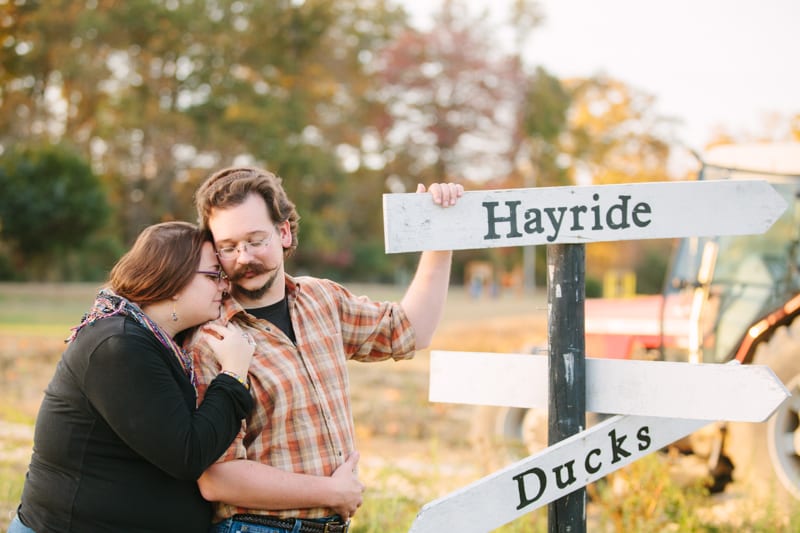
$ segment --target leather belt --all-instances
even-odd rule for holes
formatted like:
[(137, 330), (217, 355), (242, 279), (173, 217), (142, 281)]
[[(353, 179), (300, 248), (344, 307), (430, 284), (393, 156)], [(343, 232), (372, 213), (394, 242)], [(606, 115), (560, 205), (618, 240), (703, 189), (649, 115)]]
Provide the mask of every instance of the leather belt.
[(281, 518), (267, 515), (249, 514), (237, 514), (232, 517), (233, 520), (257, 525), (286, 529), (292, 531), (298, 521), (300, 524), (299, 533), (347, 533), (349, 528), (349, 523), (343, 523), (339, 521), (322, 522), (310, 520), (305, 520), (293, 518)]

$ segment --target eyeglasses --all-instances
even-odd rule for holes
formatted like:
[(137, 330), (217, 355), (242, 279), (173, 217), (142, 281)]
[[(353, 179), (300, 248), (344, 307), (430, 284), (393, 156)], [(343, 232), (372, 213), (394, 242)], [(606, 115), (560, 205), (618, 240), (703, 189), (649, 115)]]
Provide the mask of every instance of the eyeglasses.
[(218, 284), (222, 281), (227, 283), (228, 279), (227, 275), (222, 270), (216, 271), (206, 271), (200, 270), (202, 271), (196, 271), (196, 273), (202, 274), (211, 280)]
[(250, 240), (242, 242), (234, 246), (228, 246), (217, 249), (217, 256), (224, 261), (231, 261), (236, 259), (242, 250), (251, 254), (255, 254), (267, 248), (271, 240), (274, 233), (270, 233), (267, 237), (259, 240)]

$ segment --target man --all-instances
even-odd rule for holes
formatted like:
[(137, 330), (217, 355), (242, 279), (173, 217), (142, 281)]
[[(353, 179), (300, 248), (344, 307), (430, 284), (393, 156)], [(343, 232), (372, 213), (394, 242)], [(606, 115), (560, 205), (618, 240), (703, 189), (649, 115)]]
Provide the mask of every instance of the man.
[[(278, 531), (346, 531), (349, 519), (360, 505), (363, 487), (357, 479), (353, 421), (350, 404), (346, 360), (371, 361), (412, 358), (416, 349), (428, 346), (441, 317), (448, 289), (452, 252), (434, 251), (422, 253), (417, 271), (401, 302), (376, 302), (354, 295), (332, 280), (289, 276), (283, 262), (297, 247), (298, 214), (274, 174), (255, 168), (228, 168), (213, 175), (197, 190), (196, 203), (201, 226), (211, 231), (222, 267), (230, 278), (232, 298), (226, 301), (221, 322), (232, 322), (258, 342), (248, 378), (257, 405), (238, 438), (224, 456), (203, 475), (199, 482), (204, 497), (217, 503), (214, 532), (235, 532), (244, 525), (262, 525)], [(218, 372), (203, 343), (193, 339), (186, 345), (193, 353), (198, 375), (198, 394)], [(434, 202), (444, 207), (452, 206), (463, 193), (461, 184), (432, 184), (429, 191)], [(340, 483), (334, 488), (323, 484), (333, 477)], [(286, 473), (307, 474), (308, 478), (294, 477)], [(425, 187), (419, 184), (417, 192), (425, 192)]]

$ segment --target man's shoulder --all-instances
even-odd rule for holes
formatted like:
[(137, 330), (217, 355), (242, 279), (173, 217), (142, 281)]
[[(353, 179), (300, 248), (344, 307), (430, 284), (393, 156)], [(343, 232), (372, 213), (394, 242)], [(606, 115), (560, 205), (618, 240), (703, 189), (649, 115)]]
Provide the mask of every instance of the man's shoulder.
[(202, 325), (192, 328), (184, 333), (182, 345), (185, 350), (190, 350), (196, 347), (200, 343), (201, 335), (201, 331)]
[(345, 286), (338, 282), (325, 278), (320, 278), (312, 276), (303, 276), (287, 277), (287, 285), (292, 291), (303, 294), (326, 293), (347, 293), (351, 292)]
[(333, 283), (331, 280), (308, 275), (290, 275), (286, 274), (286, 283), (289, 288), (300, 288), (324, 285), (331, 283)]
[(289, 290), (290, 300), (293, 298), (300, 302), (304, 302), (308, 305), (331, 308), (331, 310), (354, 307), (373, 303), (367, 296), (358, 296), (342, 284), (326, 278), (319, 278), (308, 276), (295, 277), (293, 288)]
[[(195, 360), (196, 365), (202, 365), (208, 358), (204, 356), (211, 354), (211, 349), (204, 337), (202, 330), (204, 324), (191, 329), (184, 334), (182, 342), (182, 348), (192, 356)], [(221, 324), (221, 319), (217, 319), (207, 323), (212, 323)]]

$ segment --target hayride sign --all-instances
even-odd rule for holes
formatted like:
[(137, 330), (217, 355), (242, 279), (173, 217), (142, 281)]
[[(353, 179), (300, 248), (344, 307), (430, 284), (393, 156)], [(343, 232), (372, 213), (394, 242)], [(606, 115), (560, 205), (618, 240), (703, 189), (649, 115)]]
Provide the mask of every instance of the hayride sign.
[[(548, 406), (550, 447), (422, 507), (411, 529), (411, 533), (439, 533), (443, 531), (487, 532), (547, 504), (549, 532), (585, 532), (586, 485), (715, 421), (720, 420), (764, 421), (790, 394), (769, 367), (731, 363), (725, 365), (586, 359), (584, 334), (585, 242), (764, 233), (787, 207), (781, 196), (764, 180), (727, 180), (721, 181), (650, 183), (579, 187), (562, 187), (466, 192), (454, 208), (439, 210), (424, 194), (384, 194), (385, 247), (388, 253), (434, 250), (452, 250), (546, 244), (548, 260), (548, 356), (432, 352), (430, 400), (526, 407)], [(585, 410), (617, 414), (585, 431)], [(692, 394), (703, 394), (709, 383), (714, 383), (714, 395), (697, 398)]]
[(466, 192), (454, 209), (441, 210), (425, 196), (414, 193), (383, 195), (386, 253), (432, 250), (453, 250), (563, 243), (585, 243), (607, 241), (761, 233), (770, 227), (786, 207), (783, 198), (764, 180), (725, 181), (647, 183), (582, 187), (558, 187)]

